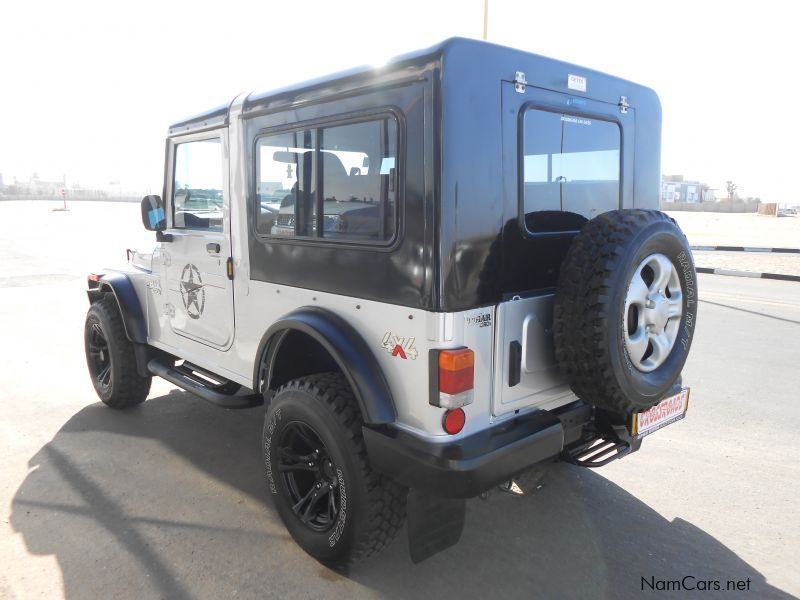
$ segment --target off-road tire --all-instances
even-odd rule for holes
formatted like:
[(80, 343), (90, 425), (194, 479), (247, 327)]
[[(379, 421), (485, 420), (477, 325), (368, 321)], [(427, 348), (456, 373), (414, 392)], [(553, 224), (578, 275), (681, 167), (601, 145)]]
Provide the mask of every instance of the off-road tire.
[[(268, 488), (274, 498), (277, 510), (292, 537), (307, 553), (328, 566), (342, 568), (379, 552), (394, 539), (405, 521), (407, 489), (371, 469), (361, 431), (362, 420), (359, 408), (346, 379), (339, 373), (323, 373), (296, 379), (282, 386), (274, 395), (266, 413), (262, 440)], [(340, 483), (337, 489), (340, 510), (333, 528), (325, 532), (313, 531), (293, 512), (290, 494), (278, 464), (278, 453), (284, 429), (297, 421), (310, 426), (318, 435), (334, 462)]]
[[(625, 415), (651, 407), (676, 388), (694, 336), (697, 308), (697, 292), (696, 275), (691, 252), (686, 238), (673, 219), (663, 213), (651, 210), (630, 209), (607, 212), (589, 221), (575, 238), (561, 266), (553, 313), (553, 332), (556, 358), (561, 370), (574, 392), (583, 400), (617, 415)], [(682, 288), (683, 301), (678, 336), (666, 360), (652, 372), (641, 372), (633, 364), (624, 346), (625, 299), (634, 271), (643, 259), (656, 252), (667, 257), (677, 270)]]
[[(103, 298), (93, 303), (87, 314), (84, 332), (84, 338), (87, 363), (94, 388), (102, 402), (114, 409), (125, 409), (142, 403), (146, 398), (150, 389), (152, 377), (141, 377), (137, 369), (133, 343), (126, 336), (122, 317), (115, 299), (111, 294), (106, 294)], [(97, 378), (97, 368), (91, 342), (95, 325), (100, 328), (105, 339), (110, 362), (110, 378), (109, 385), (104, 385)]]

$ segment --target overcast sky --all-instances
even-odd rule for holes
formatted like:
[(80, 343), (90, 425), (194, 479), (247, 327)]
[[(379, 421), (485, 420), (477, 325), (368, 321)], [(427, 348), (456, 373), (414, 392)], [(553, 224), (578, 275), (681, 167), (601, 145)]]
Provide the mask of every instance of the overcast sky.
[[(378, 64), (387, 57), (427, 46), (450, 36), (482, 37), (483, 0), (324, 1), (273, 1), (111, 2), (7, 0), (0, 10), (0, 171), (8, 184), (14, 175), (25, 180), (35, 170), (43, 177), (67, 176), (71, 182), (89, 186), (119, 181), (123, 188), (157, 192), (161, 187), (164, 136), (169, 123), (228, 101), (241, 91), (268, 89), (363, 64)], [(662, 172), (681, 173), (723, 189), (726, 178), (737, 181), (741, 195), (799, 204), (800, 119), (793, 110), (800, 93), (798, 14), (794, 2), (641, 1), (637, 2), (490, 0), (489, 40), (607, 72), (653, 87), (660, 96), (664, 112)]]

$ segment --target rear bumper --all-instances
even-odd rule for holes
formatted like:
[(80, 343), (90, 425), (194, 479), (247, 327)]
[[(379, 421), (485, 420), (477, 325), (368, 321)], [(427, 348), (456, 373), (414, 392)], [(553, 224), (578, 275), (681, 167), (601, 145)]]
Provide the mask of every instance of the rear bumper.
[(446, 497), (463, 498), (475, 496), (539, 463), (557, 458), (565, 447), (583, 438), (584, 426), (592, 420), (592, 409), (579, 400), (554, 411), (536, 411), (499, 424), (493, 427), (451, 443), (435, 444), (404, 431), (389, 427), (374, 428), (364, 427), (363, 434), (372, 467), (407, 487), (421, 489)]

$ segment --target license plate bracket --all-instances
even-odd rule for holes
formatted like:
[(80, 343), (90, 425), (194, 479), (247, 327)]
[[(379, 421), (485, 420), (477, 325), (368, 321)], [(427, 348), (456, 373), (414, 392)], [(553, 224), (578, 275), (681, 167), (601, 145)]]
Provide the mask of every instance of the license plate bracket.
[(690, 388), (683, 388), (680, 392), (663, 399), (656, 405), (645, 411), (634, 413), (631, 417), (630, 430), (633, 438), (640, 439), (656, 431), (683, 419), (686, 415), (688, 408)]

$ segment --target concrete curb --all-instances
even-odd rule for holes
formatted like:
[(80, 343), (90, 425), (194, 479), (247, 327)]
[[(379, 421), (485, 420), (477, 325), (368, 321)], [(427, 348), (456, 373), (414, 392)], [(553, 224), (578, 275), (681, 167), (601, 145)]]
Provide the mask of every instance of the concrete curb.
[(775, 253), (796, 254), (800, 254), (800, 248), (763, 248), (755, 247), (733, 246), (690, 246), (691, 250), (696, 251), (723, 251), (746, 252)]
[(800, 282), (800, 276), (796, 275), (791, 275), (771, 273), (764, 273), (723, 269), (718, 269), (702, 267), (696, 267), (696, 272), (701, 273), (742, 277), (768, 279)]

